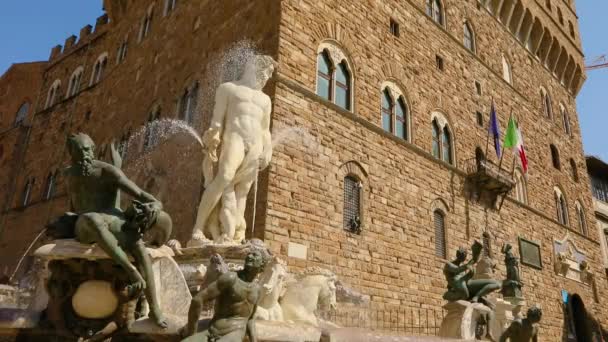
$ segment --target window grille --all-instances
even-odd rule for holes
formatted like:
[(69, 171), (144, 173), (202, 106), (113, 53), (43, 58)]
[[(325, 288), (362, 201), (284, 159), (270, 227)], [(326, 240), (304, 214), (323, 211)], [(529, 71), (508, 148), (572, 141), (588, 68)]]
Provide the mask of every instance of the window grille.
[(446, 258), (447, 252), (446, 253), (445, 232), (445, 217), (440, 210), (435, 210), (434, 213), (435, 237), (435, 251), (436, 255), (442, 258)]
[(351, 176), (346, 176), (344, 179), (344, 197), (343, 220), (343, 225), (344, 229), (360, 234), (361, 224), (360, 206), (361, 186), (359, 180)]

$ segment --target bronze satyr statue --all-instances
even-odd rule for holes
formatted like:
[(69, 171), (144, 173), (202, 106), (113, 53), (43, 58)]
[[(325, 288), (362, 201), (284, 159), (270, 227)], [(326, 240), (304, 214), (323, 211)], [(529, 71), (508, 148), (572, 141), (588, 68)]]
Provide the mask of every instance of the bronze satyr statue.
[[(254, 249), (246, 256), (243, 269), (237, 272), (228, 272), (223, 274), (193, 298), (190, 306), (187, 325), (181, 331), (182, 336), (186, 338), (181, 342), (242, 342), (246, 335), (250, 342), (256, 342), (255, 322), (253, 318), (257, 307), (257, 303), (260, 296), (260, 289), (258, 284), (254, 281), (258, 274), (262, 272), (267, 262), (266, 257), (260, 249)], [(195, 334), (197, 327), (200, 313), (204, 302), (215, 299), (214, 313), (208, 329), (201, 333)]]
[(462, 247), (457, 251), (455, 260), (446, 263), (444, 267), (443, 272), (448, 282), (448, 290), (442, 297), (450, 302), (461, 300), (473, 302), (482, 302), (482, 304), (488, 305), (484, 298), (488, 294), (501, 288), (499, 281), (488, 279), (482, 279), (472, 280), (475, 273), (474, 266), (479, 260), (483, 246), (479, 241), (475, 241), (472, 247), (472, 258), (467, 263), (463, 264), (467, 257), (467, 251)]
[(529, 309), (528, 309), (526, 318), (514, 320), (511, 324), (505, 331), (500, 338), (500, 342), (538, 342), (538, 330), (539, 332), (538, 324), (542, 317), (542, 312), (541, 307), (535, 306)]
[[(167, 324), (156, 299), (156, 290), (151, 260), (143, 240), (144, 234), (154, 237), (151, 244), (159, 246), (167, 241), (172, 229), (172, 222), (170, 216), (162, 210), (162, 204), (155, 198), (141, 189), (124, 175), (119, 167), (94, 159), (95, 144), (87, 134), (79, 133), (70, 135), (67, 142), (68, 151), (71, 157), (72, 164), (65, 172), (68, 185), (68, 192), (71, 210), (48, 226), (51, 236), (64, 238), (73, 237), (79, 242), (85, 244), (96, 244), (124, 269), (130, 280), (127, 290), (131, 297), (137, 297), (143, 290), (150, 305), (150, 317), (161, 327), (166, 328)], [(119, 191), (123, 191), (133, 197), (134, 201), (124, 213), (119, 207)], [(129, 259), (128, 253), (134, 257), (136, 266)]]

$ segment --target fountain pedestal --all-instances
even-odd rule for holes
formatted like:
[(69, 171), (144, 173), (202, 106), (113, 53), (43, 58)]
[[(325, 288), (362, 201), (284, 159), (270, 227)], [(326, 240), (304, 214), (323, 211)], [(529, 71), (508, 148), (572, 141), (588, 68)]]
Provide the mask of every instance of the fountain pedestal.
[(480, 303), (473, 303), (466, 301), (460, 300), (458, 301), (450, 302), (443, 306), (447, 313), (442, 322), (439, 334), (440, 337), (470, 340), (476, 338), (476, 330), (480, 321), (486, 316), (492, 313), (492, 310), (488, 307)]
[(145, 324), (148, 311), (147, 303), (142, 296), (131, 296), (124, 289), (129, 283), (126, 273), (99, 248), (94, 245), (84, 245), (69, 239), (56, 241), (39, 248), (33, 255), (43, 260), (48, 272), (48, 278), (44, 279), (44, 291), (38, 291), (34, 300), (37, 306), (46, 309), (46, 319), (39, 326), (51, 325), (56, 331), (70, 332), (78, 336), (87, 337), (104, 329), (133, 328), (130, 332), (153, 334), (173, 334), (184, 324), (191, 299), (190, 293), (178, 266), (172, 258), (173, 252), (167, 247), (147, 250), (152, 260), (157, 288), (157, 298), (169, 324), (169, 328), (164, 330), (147, 328), (139, 332), (137, 327)]

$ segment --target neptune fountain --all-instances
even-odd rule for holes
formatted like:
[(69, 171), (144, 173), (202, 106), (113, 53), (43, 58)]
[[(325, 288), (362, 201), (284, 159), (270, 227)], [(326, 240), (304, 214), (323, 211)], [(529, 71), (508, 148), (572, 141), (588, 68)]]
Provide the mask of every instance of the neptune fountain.
[[(286, 262), (272, 253), (259, 239), (245, 240), (247, 195), (255, 185), (260, 172), (271, 164), (273, 148), (288, 133), (280, 132), (273, 137), (270, 127), (272, 107), (271, 99), (262, 90), (279, 66), (270, 56), (247, 54), (238, 69), (238, 77), (219, 84), (216, 90), (211, 122), (201, 139), (196, 131), (183, 122), (163, 121), (167, 129), (152, 130), (162, 135), (182, 130), (196, 138), (203, 155), (200, 173), (203, 178), (203, 191), (196, 212), (196, 221), (185, 248), (174, 238), (176, 229), (164, 202), (143, 190), (124, 174), (120, 152), (111, 144), (111, 163), (96, 160), (94, 142), (88, 135), (80, 133), (70, 136), (67, 143), (72, 165), (66, 170), (70, 211), (50, 223), (44, 232), (52, 240), (32, 253), (42, 267), (37, 274), (38, 285), (27, 308), (0, 308), (0, 341), (5, 330), (17, 331), (22, 341), (38, 341), (53, 336), (65, 341), (184, 341), (188, 342), (297, 341), (421, 341), (404, 336), (386, 335), (381, 332), (341, 327), (322, 318), (319, 311), (335, 308), (350, 296), (359, 298), (349, 304), (367, 305), (370, 300), (352, 290), (348, 290), (329, 269), (310, 267), (298, 272), (291, 272)], [(454, 340), (469, 337), (483, 317), (492, 317), (493, 304), (484, 297), (500, 288), (500, 282), (492, 280), (473, 280), (472, 266), (478, 261), (482, 246), (477, 242), (473, 247), (473, 259), (461, 265), (467, 257), (462, 250), (456, 261), (447, 264), (444, 271), (449, 284), (446, 295), (448, 315), (442, 325), (442, 339), (429, 338), (425, 341)], [(530, 314), (528, 319), (496, 319), (493, 328), (495, 339), (505, 330), (511, 338), (538, 321)], [(121, 193), (128, 194), (132, 201), (122, 209)], [(510, 284), (519, 277), (511, 266)], [(508, 254), (509, 264), (516, 265), (515, 256)]]

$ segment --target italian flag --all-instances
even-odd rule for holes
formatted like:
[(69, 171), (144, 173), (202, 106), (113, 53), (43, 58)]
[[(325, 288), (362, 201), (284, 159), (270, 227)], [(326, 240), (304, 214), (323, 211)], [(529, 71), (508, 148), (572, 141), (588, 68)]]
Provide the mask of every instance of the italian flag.
[(522, 167), (524, 173), (527, 173), (528, 167), (528, 163), (523, 142), (523, 138), (515, 120), (512, 115), (509, 121), (507, 130), (505, 135), (504, 148), (514, 148), (519, 155)]

